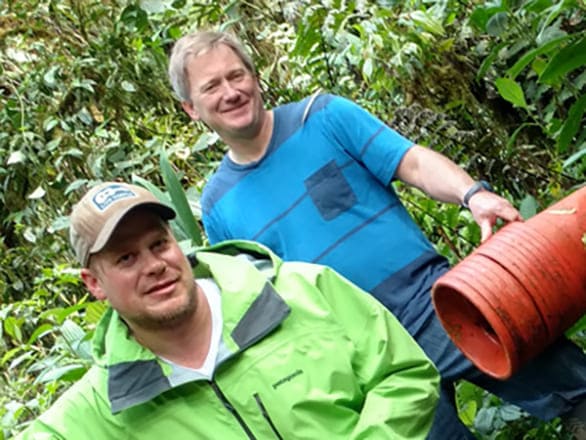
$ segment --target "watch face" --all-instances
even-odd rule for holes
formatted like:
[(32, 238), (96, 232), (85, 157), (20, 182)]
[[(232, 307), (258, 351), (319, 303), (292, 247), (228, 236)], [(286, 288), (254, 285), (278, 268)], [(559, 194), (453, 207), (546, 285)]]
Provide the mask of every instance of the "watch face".
[(480, 180), (479, 182), (485, 190), (492, 192), (493, 192), (493, 190), (491, 186), (488, 182), (484, 180)]

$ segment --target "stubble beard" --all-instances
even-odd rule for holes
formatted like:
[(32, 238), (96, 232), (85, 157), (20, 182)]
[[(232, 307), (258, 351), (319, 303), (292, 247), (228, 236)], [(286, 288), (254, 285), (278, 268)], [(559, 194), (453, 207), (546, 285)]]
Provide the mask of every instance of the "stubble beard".
[(132, 317), (132, 321), (135, 326), (140, 327), (146, 330), (154, 331), (159, 330), (167, 330), (175, 328), (179, 326), (192, 317), (198, 305), (197, 296), (197, 289), (194, 282), (193, 288), (188, 290), (187, 295), (187, 302), (186, 302), (172, 310), (159, 313), (144, 313), (140, 315)]

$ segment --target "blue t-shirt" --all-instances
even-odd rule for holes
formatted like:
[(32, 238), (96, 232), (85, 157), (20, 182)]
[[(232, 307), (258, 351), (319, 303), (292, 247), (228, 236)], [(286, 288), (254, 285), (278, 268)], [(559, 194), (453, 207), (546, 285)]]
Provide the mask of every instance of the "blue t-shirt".
[[(226, 155), (216, 172), (205, 187), (201, 200), (205, 230), (211, 243), (229, 239), (245, 239), (258, 241), (268, 246), (285, 260), (301, 260), (330, 266), (359, 286), (375, 296), (401, 319), (408, 329), (432, 312), (428, 294), (432, 283), (447, 266), (445, 260), (439, 257), (399, 200), (390, 183), (403, 156), (413, 144), (359, 106), (346, 99), (331, 95), (320, 95), (312, 103), (310, 98), (275, 108), (273, 134), (266, 153), (259, 161), (244, 165), (236, 164)], [(413, 301), (419, 297), (424, 297), (424, 301)]]

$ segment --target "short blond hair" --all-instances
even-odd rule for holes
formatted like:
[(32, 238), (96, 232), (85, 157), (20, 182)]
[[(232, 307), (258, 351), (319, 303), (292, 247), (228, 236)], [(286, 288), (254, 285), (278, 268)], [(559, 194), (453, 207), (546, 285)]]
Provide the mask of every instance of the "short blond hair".
[(256, 76), (256, 71), (252, 60), (239, 40), (231, 34), (224, 32), (206, 30), (192, 33), (181, 37), (174, 45), (170, 56), (168, 72), (170, 82), (175, 93), (183, 101), (190, 102), (190, 86), (187, 73), (187, 65), (190, 57), (199, 55), (217, 47), (222, 44), (228, 46), (240, 59), (248, 71)]

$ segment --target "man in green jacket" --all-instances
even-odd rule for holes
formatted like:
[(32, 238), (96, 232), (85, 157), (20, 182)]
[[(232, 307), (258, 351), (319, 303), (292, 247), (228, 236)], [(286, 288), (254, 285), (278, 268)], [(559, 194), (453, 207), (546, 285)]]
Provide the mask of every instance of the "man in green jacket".
[(393, 316), (374, 299), (327, 267), (303, 263), (284, 263), (262, 245), (243, 241), (228, 241), (197, 252), (194, 270), (172, 235), (167, 223), (176, 213), (143, 188), (123, 183), (108, 182), (91, 189), (74, 208), (71, 217), (70, 240), (82, 267), (81, 276), (92, 296), (111, 305), (98, 326), (93, 341), (94, 367), (21, 434), (22, 439), (160, 439), (164, 438), (183, 439), (424, 439), (429, 431), (438, 395), (438, 375), (432, 363)]

